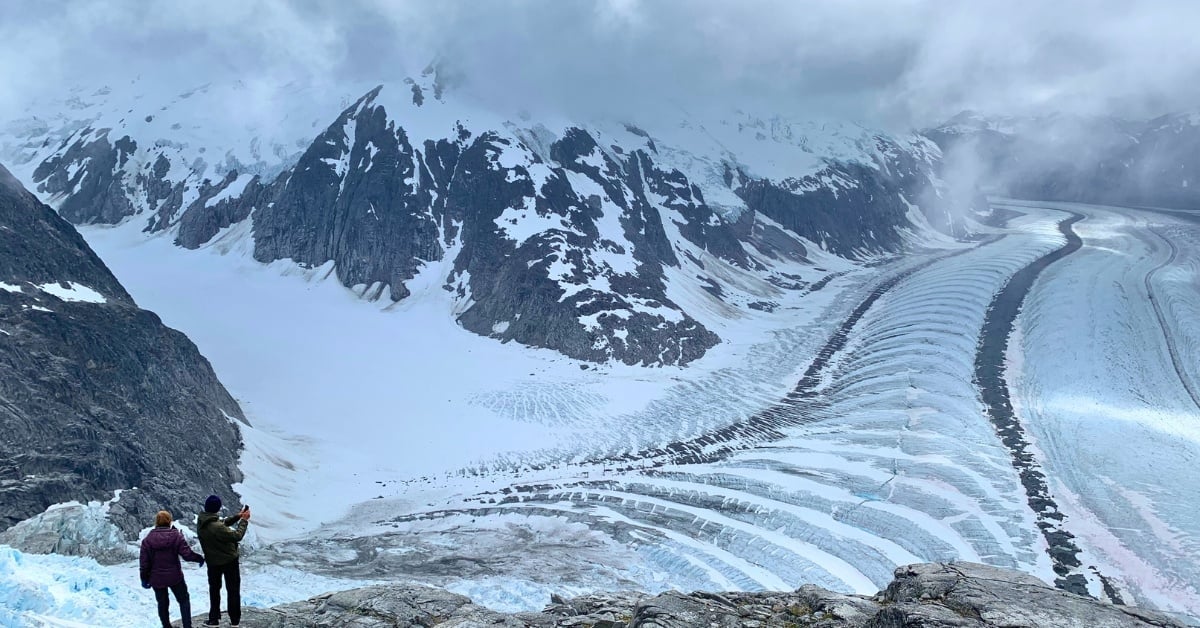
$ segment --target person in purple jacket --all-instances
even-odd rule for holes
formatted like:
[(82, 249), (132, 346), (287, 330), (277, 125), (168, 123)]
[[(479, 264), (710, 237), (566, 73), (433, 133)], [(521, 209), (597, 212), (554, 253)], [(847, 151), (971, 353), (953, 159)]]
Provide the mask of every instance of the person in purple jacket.
[(155, 526), (142, 541), (140, 553), (140, 575), (143, 588), (153, 588), (157, 602), (158, 614), (164, 628), (170, 628), (168, 588), (174, 596), (180, 608), (183, 628), (192, 628), (190, 599), (179, 557), (203, 566), (206, 560), (190, 548), (181, 531), (172, 526), (172, 515), (166, 511), (159, 511), (155, 518)]

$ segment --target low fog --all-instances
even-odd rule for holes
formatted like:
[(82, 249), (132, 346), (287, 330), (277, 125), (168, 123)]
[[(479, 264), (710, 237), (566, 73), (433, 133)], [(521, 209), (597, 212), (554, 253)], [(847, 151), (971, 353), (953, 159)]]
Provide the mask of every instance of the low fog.
[[(1017, 139), (998, 138), (990, 128), (961, 135), (929, 133), (947, 152), (945, 176), (957, 196), (972, 197), (980, 187), (994, 194), (1075, 200), (1193, 203), (1200, 173), (1171, 171), (1186, 143), (1168, 146), (1164, 154), (1146, 153), (1142, 137), (1155, 137), (1146, 121), (1168, 113), (1200, 109), (1200, 47), (1193, 44), (1200, 4), (1189, 0), (947, 1), (935, 0), (577, 0), (438, 1), (352, 0), (336, 3), (303, 0), (156, 2), (149, 0), (48, 1), (10, 6), (0, 27), (0, 123), (56, 109), (38, 103), (62, 100), (72, 89), (127, 85), (136, 78), (161, 94), (178, 93), (207, 83), (241, 81), (263, 96), (294, 82), (342, 92), (348, 83), (397, 83), (435, 62), (456, 95), (502, 111), (614, 117), (653, 125), (677, 120), (681, 110), (693, 114), (738, 110), (803, 119), (845, 119), (893, 132), (932, 130), (967, 109), (1001, 120)], [(229, 102), (229, 116), (258, 124), (281, 117), (271, 108), (282, 99)]]
[(15, 117), (38, 98), (59, 96), (71, 86), (117, 85), (132, 78), (182, 85), (233, 79), (270, 85), (291, 81), (400, 80), (436, 59), (459, 80), (461, 92), (498, 106), (553, 108), (571, 113), (624, 115), (665, 106), (763, 109), (784, 114), (851, 119), (895, 130), (930, 127), (965, 109), (1008, 115), (1036, 115), (1050, 112), (1147, 118), (1169, 111), (1195, 108), (1200, 101), (1200, 46), (1193, 45), (1200, 4), (1184, 0), (1036, 2), (1032, 1), (849, 0), (837, 2), (790, 0), (581, 0), (572, 2), (517, 0), (491, 2), (358, 0), (344, 2), (215, 0), (164, 3), (148, 0), (50, 1), (9, 5), (0, 26), (0, 117)]

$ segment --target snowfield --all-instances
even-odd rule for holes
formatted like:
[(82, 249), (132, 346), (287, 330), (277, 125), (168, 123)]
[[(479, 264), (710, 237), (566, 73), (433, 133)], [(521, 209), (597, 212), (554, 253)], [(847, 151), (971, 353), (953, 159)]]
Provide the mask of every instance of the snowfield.
[[(247, 604), (266, 605), (378, 580), (410, 580), (444, 586), (502, 610), (541, 608), (551, 594), (620, 589), (789, 589), (807, 581), (841, 591), (874, 593), (901, 563), (964, 559), (1020, 569), (1052, 582), (1056, 576), (1019, 477), (986, 415), (972, 374), (987, 306), (1014, 273), (1065, 243), (1057, 224), (1076, 211), (1084, 247), (1047, 267), (1028, 296), (1009, 342), (1007, 378), (1015, 409), (1088, 574), (1100, 574), (1125, 601), (1200, 618), (1200, 519), (1194, 506), (1200, 499), (1200, 411), (1191, 393), (1197, 389), (1200, 222), (1195, 215), (1074, 205), (1010, 203), (1016, 214), (1004, 228), (981, 227), (976, 243), (924, 240), (925, 248), (901, 259), (858, 265), (832, 258), (817, 261), (837, 276), (819, 291), (789, 297), (774, 311), (734, 320), (701, 292), (688, 296), (725, 341), (686, 369), (579, 363), (556, 353), (485, 339), (453, 325), (451, 297), (439, 286), (446, 269), (431, 267), (411, 282), (412, 297), (395, 304), (364, 300), (329, 277), (333, 269), (259, 264), (248, 255), (249, 234), (227, 232), (196, 252), (174, 247), (168, 234), (148, 237), (134, 224), (80, 230), (137, 301), (194, 340), (248, 415), (239, 499), (255, 508), (245, 567)], [(102, 567), (87, 559), (28, 555), (0, 547), (0, 621), (30, 625), (108, 625), (117, 616), (153, 618), (152, 596), (138, 589), (132, 564)], [(205, 585), (189, 570), (195, 604)], [(871, 294), (875, 299), (856, 320), (853, 313)], [(844, 342), (825, 352), (839, 328)]]

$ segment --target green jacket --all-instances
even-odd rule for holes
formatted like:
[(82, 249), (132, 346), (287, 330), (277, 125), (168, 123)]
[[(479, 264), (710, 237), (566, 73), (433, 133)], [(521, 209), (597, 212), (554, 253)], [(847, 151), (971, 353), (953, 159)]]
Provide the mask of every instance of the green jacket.
[(215, 513), (201, 512), (197, 518), (197, 533), (205, 560), (209, 565), (216, 566), (224, 565), (237, 561), (239, 556), (238, 542), (244, 537), (249, 523), (236, 515), (223, 520)]

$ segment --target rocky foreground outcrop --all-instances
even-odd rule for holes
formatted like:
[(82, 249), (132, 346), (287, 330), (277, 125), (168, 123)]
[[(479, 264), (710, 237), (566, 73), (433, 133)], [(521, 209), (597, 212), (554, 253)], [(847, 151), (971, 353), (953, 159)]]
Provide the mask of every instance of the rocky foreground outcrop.
[(412, 585), (383, 585), (321, 595), (309, 600), (266, 609), (246, 609), (241, 625), (258, 628), (309, 627), (427, 627), (460, 628), (490, 626), (550, 628), (555, 627), (629, 628), (766, 627), (872, 628), (1003, 627), (1011, 628), (1184, 626), (1166, 616), (1130, 607), (1116, 606), (1057, 590), (1027, 574), (974, 563), (916, 564), (896, 569), (894, 582), (875, 596), (843, 595), (810, 584), (786, 593), (663, 593), (655, 596), (635, 593), (600, 594), (565, 600), (555, 596), (542, 612), (503, 614), (475, 605), (468, 598), (438, 589)]
[(129, 538), (152, 522), (155, 511), (167, 507), (179, 516), (199, 506), (200, 499), (213, 491), (232, 496), (232, 484), (242, 479), (237, 464), (242, 441), (235, 423), (244, 420), (240, 407), (220, 383), (208, 362), (185, 335), (164, 325), (157, 315), (140, 308), (71, 225), (25, 189), (0, 165), (0, 505), (0, 542), (36, 552), (77, 553), (81, 544), (70, 541), (72, 525), (108, 529), (87, 507), (59, 508), (44, 514), (48, 507), (66, 502), (104, 501), (103, 514)]

